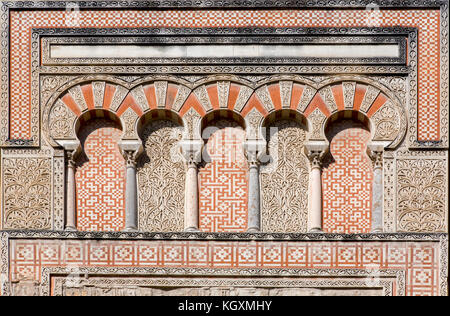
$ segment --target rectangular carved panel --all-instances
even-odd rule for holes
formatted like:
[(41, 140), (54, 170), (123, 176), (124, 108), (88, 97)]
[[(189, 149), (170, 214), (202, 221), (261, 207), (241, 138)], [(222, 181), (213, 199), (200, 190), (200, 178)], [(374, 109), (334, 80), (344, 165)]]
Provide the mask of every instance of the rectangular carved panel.
[(56, 276), (51, 278), (53, 286), (51, 294), (57, 296), (350, 296), (370, 296), (397, 295), (392, 291), (397, 281), (395, 276), (382, 277), (376, 282), (371, 282), (368, 278), (352, 276), (350, 271), (349, 276), (337, 276), (329, 278), (297, 276), (283, 277), (261, 277), (255, 276), (251, 277), (227, 276), (214, 277), (210, 276), (192, 276), (188, 278), (184, 277), (167, 276), (161, 277), (153, 276), (141, 277), (135, 276), (131, 277), (105, 276), (84, 278), (78, 277), (74, 274), (66, 276)]
[(2, 218), (3, 222), (2, 228), (7, 229), (50, 229), (52, 225), (52, 162), (50, 158), (3, 157), (2, 162), (2, 186), (3, 214)]
[(417, 232), (443, 232), (447, 231), (447, 195), (447, 175), (446, 171), (447, 165), (446, 160), (442, 159), (404, 159), (402, 160), (397, 160), (397, 209), (398, 231)]

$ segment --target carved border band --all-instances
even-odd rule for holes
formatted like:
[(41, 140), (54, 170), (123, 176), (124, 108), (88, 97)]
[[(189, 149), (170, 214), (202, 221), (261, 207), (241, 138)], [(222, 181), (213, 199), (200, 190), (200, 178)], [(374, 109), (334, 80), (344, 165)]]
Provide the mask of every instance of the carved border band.
[[(244, 241), (248, 240), (267, 241), (353, 241), (414, 242), (435, 242), (439, 243), (439, 259), (440, 293), (445, 296), (447, 293), (447, 286), (448, 260), (447, 256), (448, 244), (448, 234), (438, 233), (429, 234), (425, 233), (373, 234), (357, 234), (353, 235), (331, 234), (269, 234), (261, 233), (257, 234), (247, 233), (243, 234), (229, 233), (132, 233), (122, 232), (106, 233), (51, 231), (0, 231), (1, 242), (0, 273), (4, 276), (9, 275), (9, 241), (15, 239), (25, 239), (33, 240), (37, 239), (98, 240), (168, 240), (173, 241), (182, 240), (223, 241)], [(2, 294), (7, 296), (10, 292), (10, 285), (7, 278), (3, 278), (1, 286)], [(323, 270), (325, 275), (329, 275), (330, 270)], [(267, 269), (255, 269), (262, 272), (267, 271)], [(286, 271), (286, 269), (277, 269), (277, 271)]]
[[(301, 64), (342, 64), (357, 65), (361, 64), (406, 65), (406, 37), (392, 36), (386, 36), (384, 33), (391, 33), (391, 30), (383, 29), (383, 37), (374, 37), (370, 35), (376, 32), (369, 30), (369, 36), (365, 30), (360, 30), (353, 28), (340, 28), (339, 33), (343, 35), (350, 33), (363, 35), (348, 37), (336, 35), (336, 28), (292, 28), (287, 30), (275, 28), (254, 28), (241, 29), (221, 28), (212, 31), (208, 28), (177, 29), (151, 28), (121, 29), (78, 29), (73, 33), (82, 34), (86, 37), (67, 37), (68, 34), (72, 34), (72, 30), (56, 29), (52, 30), (50, 36), (42, 37), (42, 58), (41, 65), (47, 66), (86, 65), (147, 65), (176, 65), (245, 64), (286, 64), (290, 65)], [(212, 44), (281, 44), (285, 45), (304, 44), (397, 44), (399, 51), (399, 57), (377, 57), (357, 58), (347, 57), (337, 58), (318, 57), (288, 58), (278, 57), (214, 58), (167, 58), (58, 58), (51, 57), (51, 45), (90, 45), (101, 44), (108, 45), (113, 44), (118, 45), (129, 44), (162, 44), (166, 45), (187, 44), (205, 45)], [(130, 36), (130, 34), (145, 34), (145, 37)], [(43, 31), (48, 34), (50, 32), (40, 29), (35, 29), (39, 33)], [(207, 33), (208, 37), (196, 35)], [(376, 34), (380, 34), (381, 30), (377, 30)], [(310, 34), (317, 34), (317, 36), (310, 36)], [(254, 34), (251, 38), (248, 34)]]
[[(195, 268), (114, 268), (94, 267), (92, 268), (81, 268), (76, 271), (83, 276), (92, 274), (106, 278), (121, 275), (137, 277), (148, 277), (144, 286), (158, 286), (179, 287), (183, 283), (179, 276), (189, 276), (185, 283), (190, 288), (198, 286), (226, 286), (230, 283), (234, 286), (253, 286), (257, 283), (259, 287), (304, 287), (308, 288), (315, 287), (324, 288), (328, 287), (349, 288), (355, 287), (360, 288), (371, 288), (366, 279), (371, 277), (371, 271), (352, 269), (251, 269), (217, 269)], [(405, 271), (384, 269), (376, 272), (381, 279), (376, 287), (381, 287), (384, 296), (404, 296), (406, 291), (405, 282)], [(59, 278), (72, 274), (74, 269), (61, 267), (43, 268), (41, 277), (40, 296), (51, 296), (52, 277), (56, 277), (54, 285), (54, 296), (63, 295), (62, 290), (67, 280)], [(313, 277), (319, 280), (303, 280), (301, 279)], [(228, 282), (222, 278), (233, 278), (232, 282)], [(396, 288), (395, 294), (393, 291), (394, 283)], [(320, 277), (328, 278), (321, 281)], [(171, 280), (171, 276), (178, 278)], [(212, 279), (198, 279), (208, 277)], [(290, 276), (286, 280), (286, 274)], [(159, 278), (164, 275), (164, 279)]]

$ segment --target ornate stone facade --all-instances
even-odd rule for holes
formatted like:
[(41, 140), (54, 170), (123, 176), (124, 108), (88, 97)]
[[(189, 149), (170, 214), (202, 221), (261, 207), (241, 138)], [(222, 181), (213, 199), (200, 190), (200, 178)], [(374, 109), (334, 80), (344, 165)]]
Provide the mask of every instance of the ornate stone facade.
[[(138, 1), (120, 2), (74, 1), (3, 1), (0, 5), (0, 178), (0, 295), (183, 295), (188, 294), (207, 295), (447, 295), (448, 265), (448, 1), (366, 0), (318, 1), (314, 0), (233, 2), (200, 1), (201, 11), (189, 1)], [(382, 10), (367, 10), (372, 1)], [(79, 10), (64, 10), (74, 2)]]

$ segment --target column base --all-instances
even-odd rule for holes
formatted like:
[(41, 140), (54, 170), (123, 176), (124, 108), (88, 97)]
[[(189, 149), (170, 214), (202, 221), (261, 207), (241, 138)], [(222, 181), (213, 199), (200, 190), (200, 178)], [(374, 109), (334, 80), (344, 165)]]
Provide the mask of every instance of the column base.
[(259, 233), (261, 232), (259, 228), (249, 228), (247, 231), (247, 233)]
[(125, 232), (138, 232), (137, 228), (133, 227), (128, 227), (130, 228), (126, 228), (122, 231)]
[(383, 229), (379, 228), (377, 228), (373, 230), (372, 229), (371, 233), (383, 233)]
[(323, 230), (319, 228), (314, 228), (310, 230), (309, 233), (323, 233)]
[(65, 231), (73, 232), (78, 231), (75, 227), (71, 226), (67, 227), (66, 226)]
[(192, 233), (199, 232), (201, 231), (197, 228), (193, 227), (188, 227), (190, 228), (187, 228), (183, 231), (185, 232)]

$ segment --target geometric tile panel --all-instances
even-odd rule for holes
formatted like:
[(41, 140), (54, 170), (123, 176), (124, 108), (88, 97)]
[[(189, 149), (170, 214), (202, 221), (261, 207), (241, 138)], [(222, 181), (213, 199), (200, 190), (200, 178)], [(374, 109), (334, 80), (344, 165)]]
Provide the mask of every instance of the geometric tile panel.
[(224, 268), (261, 268), (284, 269), (344, 269), (360, 269), (371, 270), (384, 269), (405, 271), (406, 295), (440, 295), (440, 285), (439, 259), (440, 255), (439, 244), (435, 242), (365, 242), (349, 241), (345, 242), (325, 241), (318, 242), (306, 241), (281, 241), (277, 242), (257, 241), (252, 242), (238, 241), (165, 241), (143, 240), (135, 241), (113, 240), (109, 241), (71, 240), (10, 240), (10, 281), (31, 280), (40, 282), (42, 269), (46, 267), (141, 267)]
[(348, 120), (333, 123), (329, 132), (331, 158), (325, 161), (322, 175), (323, 195), (323, 231), (331, 233), (366, 233), (370, 232), (371, 224), (371, 207), (372, 203), (371, 199), (373, 175), (373, 171), (370, 159), (366, 154), (367, 143), (370, 139), (370, 132), (366, 129), (360, 123)]
[(247, 228), (247, 211), (248, 171), (247, 160), (244, 154), (243, 145), (246, 135), (244, 130), (236, 123), (226, 120), (219, 120), (212, 126), (219, 129), (214, 131), (207, 141), (206, 145), (206, 149), (210, 159), (203, 167), (199, 169), (199, 222), (201, 231), (210, 232), (244, 232)]
[[(78, 28), (169, 27), (240, 27), (253, 26), (276, 27), (363, 27), (372, 22), (369, 10), (182, 10), (153, 11), (143, 10), (82, 10), (80, 15)], [(440, 140), (440, 107), (439, 103), (440, 87), (439, 81), (440, 49), (440, 10), (380, 10), (376, 26), (385, 27), (399, 26), (408, 27), (417, 27), (419, 32), (418, 41), (418, 140)], [(11, 37), (10, 50), (11, 80), (10, 139), (29, 139), (31, 135), (30, 83), (31, 79), (31, 28), (66, 28), (73, 25), (67, 23), (70, 12), (60, 11), (12, 11), (10, 16), (11, 28), (9, 33)]]
[(103, 119), (94, 119), (88, 121), (81, 129), (79, 136), (81, 142), (83, 146), (83, 154), (77, 162), (76, 181), (77, 211), (77, 229), (83, 231), (119, 231), (123, 229), (125, 225), (124, 194), (125, 192), (125, 161), (119, 150), (118, 143), (121, 137), (122, 132), (114, 122)]

